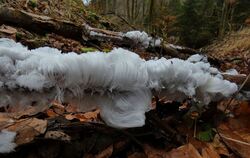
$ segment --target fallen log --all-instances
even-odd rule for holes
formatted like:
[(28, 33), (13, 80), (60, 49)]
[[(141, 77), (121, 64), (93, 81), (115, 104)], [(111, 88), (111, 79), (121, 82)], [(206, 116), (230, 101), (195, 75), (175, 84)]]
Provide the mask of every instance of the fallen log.
[[(114, 45), (120, 47), (131, 48), (135, 48), (148, 49), (143, 47), (142, 43), (130, 38), (124, 36), (123, 32), (117, 32), (95, 28), (92, 27), (87, 24), (78, 25), (72, 22), (63, 20), (55, 19), (47, 16), (39, 15), (31, 13), (25, 11), (12, 8), (4, 7), (0, 7), (0, 24), (7, 24), (13, 26), (19, 27), (30, 30), (38, 34), (55, 33), (59, 35), (79, 41), (82, 43), (92, 45), (94, 42), (97, 46), (104, 42), (108, 42)], [(172, 57), (177, 57), (182, 58), (186, 57), (184, 54), (190, 55), (200, 53), (193, 49), (188, 48), (165, 43), (166, 42), (162, 42), (162, 44), (157, 46), (155, 45), (151, 45), (150, 48), (161, 50), (162, 55), (168, 55)]]
[(59, 34), (66, 37), (73, 38), (78, 40), (81, 39), (81, 35), (82, 29), (71, 22), (62, 20), (58, 20), (45, 16), (35, 14), (20, 10), (17, 10), (13, 8), (0, 7), (0, 23), (4, 25), (4, 23), (23, 28), (32, 30), (33, 31), (40, 34), (50, 33), (55, 32), (53, 33)]
[[(129, 39), (128, 38), (124, 39), (119, 32), (114, 32), (90, 27), (89, 25), (85, 24), (81, 26), (79, 26), (73, 23), (73, 22), (51, 18), (51, 17), (39, 15), (27, 12), (22, 10), (18, 10), (13, 8), (9, 8), (3, 7), (1, 8), (0, 9), (0, 23), (3, 24), (8, 24), (14, 26), (21, 27), (27, 29), (29, 29), (35, 32), (40, 34), (51, 33), (55, 33), (61, 35), (65, 37), (70, 38), (77, 40), (81, 42), (91, 41), (100, 42), (107, 41), (112, 43), (118, 46), (123, 46), (128, 47), (133, 44), (133, 40)], [(91, 35), (94, 31), (96, 35)]]

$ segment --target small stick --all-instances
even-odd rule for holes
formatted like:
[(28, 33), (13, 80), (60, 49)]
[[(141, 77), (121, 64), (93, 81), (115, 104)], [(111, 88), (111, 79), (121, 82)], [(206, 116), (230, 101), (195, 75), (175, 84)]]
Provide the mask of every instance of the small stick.
[[(250, 74), (249, 73), (247, 77), (241, 85), (239, 89), (238, 90), (234, 95), (235, 96), (240, 92), (245, 85), (249, 79), (250, 78)], [(229, 107), (230, 109), (230, 106), (234, 98), (233, 96), (228, 103), (224, 111), (224, 114), (228, 109)]]

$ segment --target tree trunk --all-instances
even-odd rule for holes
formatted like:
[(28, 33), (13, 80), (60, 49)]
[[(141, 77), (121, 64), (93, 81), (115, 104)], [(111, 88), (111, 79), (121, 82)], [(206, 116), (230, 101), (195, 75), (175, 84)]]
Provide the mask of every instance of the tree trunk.
[(135, 18), (134, 20), (135, 12), (134, 14), (135, 10), (135, 0), (132, 0), (131, 13), (131, 21), (134, 25)]
[(129, 22), (131, 18), (130, 13), (130, 0), (126, 0), (127, 4), (126, 2), (127, 8), (127, 18)]
[(154, 0), (150, 0), (149, 14), (148, 16), (149, 20), (148, 24), (150, 32), (152, 31), (152, 24), (154, 16), (154, 7), (155, 3)]
[(116, 7), (117, 1), (115, 0), (113, 0), (113, 5), (112, 3), (113, 7), (113, 11), (112, 12), (116, 14), (116, 10), (117, 6)]

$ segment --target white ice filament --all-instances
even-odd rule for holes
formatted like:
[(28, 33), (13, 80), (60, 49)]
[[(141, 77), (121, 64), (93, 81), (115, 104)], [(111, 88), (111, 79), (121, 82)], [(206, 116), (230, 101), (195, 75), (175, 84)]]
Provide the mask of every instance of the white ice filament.
[(188, 97), (192, 97), (206, 104), (221, 97), (227, 97), (237, 91), (237, 85), (228, 81), (222, 79), (219, 71), (203, 60), (197, 60), (200, 56), (194, 56), (187, 60), (162, 58), (158, 60), (152, 60), (146, 61), (140, 58), (137, 54), (121, 48), (115, 49), (108, 53), (98, 52), (85, 53), (79, 55), (73, 52), (63, 54), (57, 49), (46, 47), (30, 50), (20, 44), (8, 39), (1, 38), (0, 41), (0, 106), (13, 105), (21, 104), (26, 105), (35, 101), (44, 104), (55, 98), (61, 101), (71, 103), (77, 105), (84, 111), (99, 107), (101, 110), (101, 115), (107, 124), (114, 127), (132, 127), (143, 126), (145, 119), (145, 112), (149, 110), (152, 96), (151, 91), (153, 89), (161, 95), (166, 95), (169, 99), (180, 100)]

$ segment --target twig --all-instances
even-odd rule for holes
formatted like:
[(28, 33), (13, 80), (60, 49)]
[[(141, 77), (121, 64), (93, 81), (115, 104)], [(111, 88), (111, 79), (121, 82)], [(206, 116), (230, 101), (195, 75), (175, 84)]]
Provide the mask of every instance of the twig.
[[(221, 139), (223, 144), (228, 148), (231, 149), (232, 152), (236, 155), (240, 157), (242, 157), (237, 152), (230, 148), (224, 140), (225, 139), (227, 139), (232, 141), (236, 141), (238, 140), (234, 140), (230, 138), (223, 136), (220, 134), (218, 129), (216, 125), (215, 129), (217, 133)], [(248, 74), (248, 75), (244, 82), (243, 82), (238, 90), (234, 95), (235, 96), (238, 94), (245, 85), (250, 77), (250, 74)], [(224, 113), (227, 111), (230, 106), (232, 102), (234, 97), (232, 97), (228, 103), (224, 111)]]
[(220, 136), (223, 137), (223, 138), (237, 143), (245, 145), (250, 146), (250, 143), (249, 143), (242, 141), (231, 138), (227, 137), (223, 135)]
[(221, 139), (222, 143), (236, 155), (239, 157), (241, 157), (240, 154), (236, 151), (235, 151), (232, 149), (230, 147), (225, 141), (221, 134), (219, 132), (217, 127), (215, 127), (216, 132), (219, 136)]
[(195, 119), (194, 122), (194, 133), (193, 137), (196, 138), (197, 126), (197, 119)]
[[(249, 79), (250, 78), (250, 74), (248, 74), (248, 75), (244, 81), (241, 85), (239, 89), (238, 90), (234, 95), (235, 96), (240, 92), (245, 85)], [(231, 104), (234, 98), (235, 97), (231, 97), (231, 98), (226, 107), (224, 110), (224, 113), (227, 111)]]

